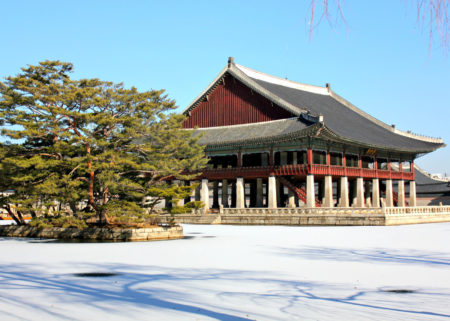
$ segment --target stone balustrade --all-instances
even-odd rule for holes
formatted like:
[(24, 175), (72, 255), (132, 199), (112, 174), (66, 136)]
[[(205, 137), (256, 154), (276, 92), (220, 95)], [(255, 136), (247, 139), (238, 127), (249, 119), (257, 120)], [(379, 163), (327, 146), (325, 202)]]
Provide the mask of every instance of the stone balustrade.
[(389, 207), (383, 208), (385, 212), (383, 212), (387, 215), (394, 215), (398, 214), (402, 215), (411, 214), (425, 214), (446, 215), (450, 215), (450, 206), (417, 206), (413, 207)]
[(312, 214), (317, 215), (350, 215), (354, 214), (361, 215), (359, 214), (369, 215), (380, 214), (384, 214), (383, 209), (381, 208), (355, 208), (357, 207), (341, 208), (338, 207), (334, 208), (312, 208), (298, 207), (296, 208), (229, 208), (224, 208), (220, 211), (222, 215), (308, 215)]

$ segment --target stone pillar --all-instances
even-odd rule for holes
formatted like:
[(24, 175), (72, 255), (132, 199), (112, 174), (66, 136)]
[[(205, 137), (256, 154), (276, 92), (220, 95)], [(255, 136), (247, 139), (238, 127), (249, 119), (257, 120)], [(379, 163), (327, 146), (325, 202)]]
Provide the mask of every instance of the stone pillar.
[(306, 188), (306, 199), (307, 197), (306, 207), (315, 207), (315, 190), (314, 175), (310, 174), (307, 175)]
[(296, 206), (295, 198), (295, 194), (290, 190), (288, 190), (288, 207), (291, 208), (295, 208)]
[(364, 184), (363, 179), (362, 177), (358, 177), (356, 180), (356, 202), (355, 206), (361, 208), (359, 207), (364, 207)]
[(393, 196), (392, 181), (393, 180), (389, 179), (387, 180), (386, 181), (386, 207), (393, 207)]
[(276, 191), (277, 187), (276, 180), (275, 176), (272, 176), (272, 175), (268, 177), (268, 208), (277, 208), (277, 193)]
[(259, 208), (263, 207), (263, 182), (262, 178), (257, 178), (256, 183), (256, 207)]
[(344, 176), (340, 178), (340, 194), (339, 207), (349, 207), (349, 192), (348, 181), (348, 177)]
[(372, 206), (376, 208), (380, 207), (380, 193), (379, 184), (379, 180), (378, 178), (374, 178), (372, 182)]
[(416, 195), (416, 182), (414, 181), (410, 181), (409, 186), (409, 205), (410, 207), (414, 207), (417, 206)]
[(365, 206), (367, 207), (371, 207), (371, 199), (370, 186), (370, 182), (371, 181), (367, 180), (364, 182), (364, 186), (365, 202)]
[(228, 206), (229, 208), (228, 195), (228, 181), (227, 179), (223, 179), (222, 182), (222, 206), (227, 208)]
[(218, 181), (214, 181), (213, 184), (213, 202), (212, 207), (215, 208), (219, 208), (219, 186), (218, 188), (219, 183)]
[(236, 208), (245, 208), (245, 198), (244, 181), (243, 177), (238, 177), (236, 181)]
[(203, 203), (205, 205), (204, 209), (206, 210), (209, 209), (209, 192), (208, 183), (208, 179), (202, 179), (201, 184), (200, 195), (200, 199)]
[(178, 199), (177, 201), (176, 199), (175, 205), (181, 207), (185, 206), (184, 205), (184, 199)]
[(322, 204), (323, 207), (332, 207), (334, 206), (333, 195), (332, 176), (328, 175), (324, 177), (324, 196)]
[(404, 180), (399, 180), (398, 183), (398, 199), (397, 206), (400, 207), (405, 207), (405, 191)]

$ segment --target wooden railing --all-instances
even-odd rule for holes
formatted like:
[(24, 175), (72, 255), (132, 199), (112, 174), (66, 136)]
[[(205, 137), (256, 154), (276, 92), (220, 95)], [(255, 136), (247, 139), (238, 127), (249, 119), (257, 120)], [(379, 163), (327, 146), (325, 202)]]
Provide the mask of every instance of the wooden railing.
[(398, 180), (414, 180), (414, 172), (406, 171), (395, 171), (363, 168), (316, 164), (298, 164), (296, 165), (264, 166), (244, 167), (222, 168), (212, 168), (203, 170), (202, 176), (211, 179), (224, 179), (228, 178), (232, 179), (241, 176), (248, 178), (268, 177), (269, 175), (282, 176), (294, 176), (303, 177), (309, 174), (313, 174), (317, 176), (321, 176), (330, 175), (336, 177), (346, 176), (352, 178), (358, 177), (369, 178), (391, 179)]

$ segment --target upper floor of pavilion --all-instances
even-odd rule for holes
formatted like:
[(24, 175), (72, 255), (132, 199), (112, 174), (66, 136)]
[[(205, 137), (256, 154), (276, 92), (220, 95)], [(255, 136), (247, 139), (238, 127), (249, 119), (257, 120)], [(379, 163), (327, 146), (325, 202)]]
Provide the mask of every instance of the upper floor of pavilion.
[(321, 143), (324, 150), (331, 146), (335, 149), (341, 151), (358, 148), (358, 153), (381, 154), (385, 157), (392, 153), (403, 154), (396, 156), (405, 159), (413, 159), (419, 155), (433, 151), (445, 145), (441, 138), (432, 138), (401, 131), (369, 115), (332, 91), (328, 84), (324, 87), (313, 86), (299, 83), (265, 74), (237, 64), (230, 58), (227, 65), (211, 83), (183, 112), (187, 117), (183, 124), (183, 128), (195, 128), (195, 135), (200, 135), (200, 143), (207, 146), (207, 152), (234, 150), (238, 148), (253, 148), (257, 146), (261, 149), (267, 149), (271, 146), (287, 146), (291, 143), (300, 143), (309, 148), (314, 141), (317, 148)]

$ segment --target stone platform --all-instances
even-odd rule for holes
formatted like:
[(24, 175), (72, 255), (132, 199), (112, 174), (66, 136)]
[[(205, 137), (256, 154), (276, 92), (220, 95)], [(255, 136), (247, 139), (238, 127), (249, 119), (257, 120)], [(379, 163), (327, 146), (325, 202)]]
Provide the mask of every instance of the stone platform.
[[(394, 207), (372, 208), (280, 208), (273, 209), (263, 208), (244, 208), (240, 209), (232, 208), (223, 208), (219, 214), (180, 214), (174, 216), (177, 223), (194, 224), (219, 224), (242, 225), (301, 225), (346, 226), (378, 226), (412, 224), (443, 222), (450, 222), (450, 206), (425, 206), (423, 207)], [(162, 216), (162, 222), (168, 220), (168, 216)]]
[(58, 239), (75, 239), (90, 240), (113, 241), (141, 241), (156, 240), (179, 239), (184, 238), (182, 226), (168, 227), (138, 228), (87, 228), (82, 230), (75, 228), (41, 228), (26, 226), (7, 225), (5, 226), (0, 226), (0, 236), (15, 237), (45, 238)]

